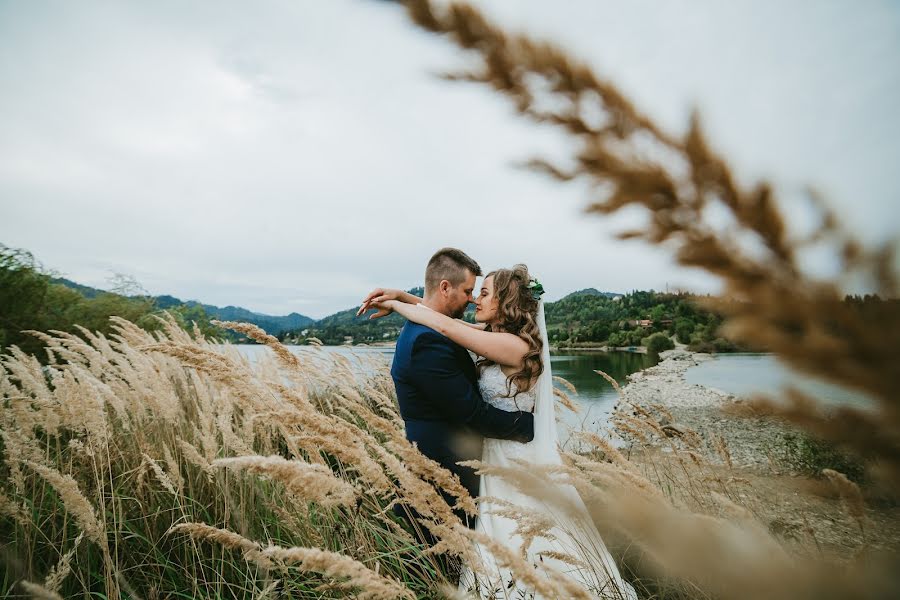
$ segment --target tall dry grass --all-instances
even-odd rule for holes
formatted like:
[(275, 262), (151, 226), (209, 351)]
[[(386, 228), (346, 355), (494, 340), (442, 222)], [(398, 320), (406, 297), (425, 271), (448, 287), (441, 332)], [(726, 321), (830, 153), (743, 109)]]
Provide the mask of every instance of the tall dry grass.
[[(273, 352), (253, 363), (230, 347), (180, 329), (174, 319), (163, 320), (164, 330), (152, 334), (123, 319), (116, 319), (113, 337), (83, 331), (84, 338), (61, 333), (41, 334), (49, 360), (46, 366), (15, 348), (0, 360), (0, 433), (1, 437), (0, 530), (3, 534), (4, 590), (44, 597), (101, 594), (110, 597), (161, 597), (179, 594), (224, 597), (282, 594), (300, 597), (341, 597), (349, 594), (364, 598), (434, 597), (446, 583), (439, 553), (457, 556), (480, 574), (481, 562), (472, 545), (473, 535), (452, 512), (458, 508), (475, 515), (477, 508), (456, 477), (429, 460), (405, 439), (385, 361), (361, 356), (356, 364), (343, 356), (311, 347), (296, 355), (254, 326), (221, 322), (268, 345)], [(497, 560), (546, 596), (590, 596), (562, 573), (523, 559), (524, 547), (514, 551), (494, 543)], [(510, 506), (505, 509), (521, 521), (526, 546), (551, 528), (544, 518)], [(392, 510), (397, 504), (418, 515), (414, 526), (436, 540), (431, 548)], [(546, 556), (575, 565), (578, 557)]]
[[(149, 598), (176, 595), (231, 597), (287, 595), (299, 597), (435, 597), (446, 587), (435, 551), (454, 553), (477, 569), (481, 565), (470, 544), (477, 540), (503, 565), (543, 597), (593, 597), (562, 572), (523, 559), (523, 548), (507, 548), (464, 529), (438, 489), (449, 490), (470, 513), (476, 505), (454, 478), (405, 441), (384, 363), (350, 364), (346, 358), (313, 347), (295, 355), (257, 329), (241, 327), (276, 350), (254, 364), (230, 348), (189, 334), (169, 320), (163, 332), (153, 335), (124, 320), (117, 320), (112, 338), (90, 334), (87, 341), (62, 334), (43, 335), (51, 359), (48, 367), (15, 350), (0, 361), (2, 460), (0, 487), (0, 530), (3, 534), (4, 589), (14, 594), (61, 598), (97, 592), (111, 597)], [(742, 498), (737, 480), (726, 478), (702, 457), (697, 435), (668, 436), (660, 419), (665, 410), (633, 406), (613, 419), (624, 437), (636, 431), (650, 445), (668, 444), (671, 462), (652, 473), (632, 462), (603, 436), (583, 431), (577, 437), (593, 449), (565, 453), (565, 467), (504, 469), (478, 464), (481, 470), (505, 477), (524, 491), (566, 510), (566, 501), (552, 492), (567, 483), (580, 491), (616, 556), (625, 557), (629, 574), (643, 597), (878, 597), (897, 582), (870, 560), (827, 562), (788, 549), (762, 526)], [(495, 502), (504, 513), (517, 519), (526, 544), (553, 528), (546, 515)], [(425, 547), (390, 509), (398, 503), (415, 509), (437, 546)], [(841, 488), (851, 515), (862, 516), (858, 489), (838, 473), (828, 474)], [(602, 573), (603, 565), (584, 565), (584, 556), (548, 555), (549, 559)]]
[[(478, 536), (462, 527), (452, 509), (477, 510), (457, 480), (407, 443), (384, 364), (354, 364), (344, 357), (311, 347), (297, 356), (251, 325), (223, 323), (271, 347), (272, 354), (253, 364), (232, 349), (183, 330), (170, 320), (155, 335), (117, 318), (114, 335), (41, 333), (49, 359), (47, 366), (14, 348), (0, 360), (0, 527), (4, 594), (55, 598), (99, 594), (109, 598), (210, 597), (434, 597), (447, 589), (436, 552), (455, 554), (479, 569), (470, 541)], [(735, 303), (726, 304), (726, 331), (740, 341), (765, 345), (797, 367), (870, 392), (880, 402), (875, 416), (855, 410), (827, 414), (802, 397), (785, 406), (756, 404), (859, 452), (874, 464), (873, 475), (893, 490), (899, 478), (897, 380), (890, 371), (898, 349), (882, 340), (896, 340), (898, 317), (892, 312), (874, 324), (848, 312), (837, 301), (841, 282), (813, 281), (799, 268), (798, 249), (829, 239), (841, 249), (847, 271), (869, 272), (885, 295), (896, 295), (896, 279), (888, 250), (866, 251), (837, 226), (835, 217), (823, 207), (824, 227), (804, 240), (791, 237), (769, 186), (739, 190), (724, 160), (710, 149), (695, 118), (686, 136), (668, 135), (638, 111), (615, 88), (553, 46), (504, 33), (469, 6), (408, 2), (414, 21), (449, 37), (483, 57), (483, 70), (466, 76), (509, 95), (523, 114), (562, 127), (582, 143), (567, 167), (536, 161), (531, 165), (565, 181), (580, 176), (599, 184), (603, 196), (588, 210), (606, 214), (635, 203), (648, 208), (648, 228), (627, 235), (670, 245), (682, 263), (703, 268), (721, 277)], [(507, 469), (478, 465), (552, 504), (559, 485), (573, 485), (587, 501), (593, 518), (643, 597), (804, 598), (887, 597), (898, 590), (897, 559), (864, 553), (838, 561), (792, 550), (763, 527), (742, 497), (740, 477), (725, 475), (702, 455), (699, 436), (687, 430), (673, 436), (661, 419), (666, 407), (634, 407), (613, 419), (618, 431), (641, 444), (666, 447), (668, 460), (648, 468), (633, 464), (614, 444), (590, 431), (578, 436), (590, 449), (565, 455), (565, 466)], [(523, 582), (545, 597), (589, 597), (561, 573), (522, 559), (521, 552), (481, 540)], [(827, 474), (845, 498), (849, 517), (864, 515), (855, 485), (835, 471)], [(438, 540), (434, 547), (424, 546), (391, 509), (398, 505), (417, 511), (417, 526)], [(717, 231), (704, 219), (706, 205), (720, 203), (734, 216), (733, 231)], [(539, 537), (550, 526), (542, 518), (507, 505), (507, 515), (519, 514), (525, 538)], [(637, 137), (656, 143), (665, 162), (638, 153)], [(763, 254), (747, 252), (736, 233), (752, 235)], [(545, 93), (560, 103), (537, 103)], [(718, 442), (723, 460), (730, 449)], [(453, 507), (438, 490), (449, 491)]]
[(275, 352), (253, 364), (232, 349), (184, 332), (170, 319), (156, 336), (118, 318), (111, 338), (84, 332), (85, 339), (63, 334), (41, 334), (51, 360), (47, 366), (13, 348), (0, 365), (0, 452), (0, 525), (5, 591), (56, 594), (101, 593), (110, 597), (162, 597), (184, 592), (194, 597), (243, 597), (268, 592), (303, 597), (341, 596), (351, 592), (367, 598), (394, 598), (427, 595), (437, 580), (437, 561), (402, 527), (389, 509), (399, 501), (432, 518), (423, 525), (449, 529), (444, 543), (468, 551), (447, 520), (454, 513), (429, 481), (439, 481), (473, 511), (474, 503), (452, 476), (423, 457), (405, 440), (384, 363), (366, 359), (356, 366), (340, 356), (314, 349), (298, 357), (256, 328), (225, 323), (270, 344)]

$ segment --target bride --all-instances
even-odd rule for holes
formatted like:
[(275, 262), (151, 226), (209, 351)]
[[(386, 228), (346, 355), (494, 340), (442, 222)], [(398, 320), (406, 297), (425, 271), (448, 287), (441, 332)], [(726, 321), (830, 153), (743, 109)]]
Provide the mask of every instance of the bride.
[[(363, 307), (380, 309), (375, 318), (395, 311), (409, 320), (431, 328), (478, 356), (479, 388), (485, 402), (504, 410), (534, 411), (534, 440), (526, 445), (513, 441), (485, 438), (482, 462), (493, 467), (518, 468), (518, 461), (544, 465), (563, 465), (558, 450), (549, 350), (540, 282), (530, 276), (526, 265), (519, 264), (510, 269), (499, 269), (486, 275), (475, 303), (475, 324), (446, 316), (420, 304), (422, 298), (397, 290), (376, 290), (364, 302)], [(530, 563), (548, 565), (579, 583), (600, 598), (636, 598), (633, 588), (622, 579), (618, 570), (577, 491), (569, 485), (554, 486), (555, 502), (550, 503), (524, 493), (500, 476), (487, 473), (480, 476), (478, 530), (519, 553), (524, 539), (516, 532), (518, 521), (503, 515), (513, 508), (540, 515), (552, 528), (530, 541), (525, 556)], [(477, 547), (489, 577), (477, 576), (465, 567), (460, 582), (461, 591), (477, 593), (481, 598), (532, 598), (534, 593), (520, 586), (509, 571), (498, 566), (488, 549)], [(565, 509), (560, 507), (559, 498), (564, 499)]]

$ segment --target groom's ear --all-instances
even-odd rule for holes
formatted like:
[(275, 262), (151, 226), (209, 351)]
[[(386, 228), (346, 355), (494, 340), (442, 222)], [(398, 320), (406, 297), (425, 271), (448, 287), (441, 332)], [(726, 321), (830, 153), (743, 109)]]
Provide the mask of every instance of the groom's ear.
[(443, 279), (439, 285), (439, 289), (441, 293), (445, 295), (451, 290), (452, 286), (449, 280)]

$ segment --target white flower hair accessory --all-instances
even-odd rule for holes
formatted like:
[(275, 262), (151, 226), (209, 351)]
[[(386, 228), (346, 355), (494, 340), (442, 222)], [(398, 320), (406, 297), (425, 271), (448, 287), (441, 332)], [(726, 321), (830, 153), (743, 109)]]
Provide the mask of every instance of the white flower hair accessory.
[(531, 277), (526, 287), (531, 291), (533, 298), (538, 302), (545, 291), (542, 285), (536, 277)]

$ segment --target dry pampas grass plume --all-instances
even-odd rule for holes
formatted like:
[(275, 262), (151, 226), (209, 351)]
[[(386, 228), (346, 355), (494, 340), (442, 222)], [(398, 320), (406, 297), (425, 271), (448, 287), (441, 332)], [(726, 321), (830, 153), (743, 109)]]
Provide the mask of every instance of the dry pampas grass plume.
[(399, 583), (381, 576), (358, 561), (345, 555), (316, 548), (293, 547), (287, 548), (274, 545), (264, 546), (229, 530), (214, 527), (201, 523), (182, 523), (172, 527), (168, 533), (184, 533), (196, 539), (200, 539), (220, 544), (224, 547), (242, 552), (247, 560), (255, 562), (270, 570), (277, 564), (293, 566), (303, 571), (319, 573), (328, 577), (341, 580), (339, 587), (348, 591), (355, 590), (354, 596), (362, 599), (379, 600), (409, 599), (415, 597)]
[(298, 497), (317, 502), (323, 506), (349, 506), (355, 504), (356, 490), (351, 484), (335, 476), (331, 469), (318, 464), (311, 464), (296, 460), (289, 460), (279, 456), (242, 456), (215, 460), (212, 464), (212, 468), (225, 468), (233, 470), (241, 470), (256, 474), (262, 474), (282, 483), (289, 490)]
[(91, 503), (82, 493), (76, 480), (69, 475), (64, 474), (51, 467), (26, 460), (25, 464), (46, 480), (58, 494), (67, 511), (71, 514), (88, 538), (98, 544), (101, 548), (106, 549), (107, 545), (105, 534), (105, 528), (102, 522), (98, 519), (96, 511)]

